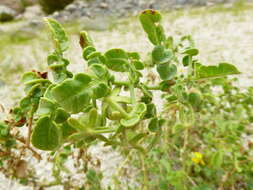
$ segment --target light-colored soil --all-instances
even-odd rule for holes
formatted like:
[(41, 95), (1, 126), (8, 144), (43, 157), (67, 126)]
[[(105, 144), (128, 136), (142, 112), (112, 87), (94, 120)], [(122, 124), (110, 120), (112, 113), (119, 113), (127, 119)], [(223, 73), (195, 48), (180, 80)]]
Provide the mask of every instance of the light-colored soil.
[[(163, 21), (168, 34), (178, 37), (182, 35), (191, 34), (196, 43), (196, 47), (201, 51), (199, 57), (202, 63), (207, 64), (216, 64), (220, 62), (228, 62), (236, 65), (242, 73), (239, 77), (239, 85), (242, 87), (251, 86), (253, 81), (253, 24), (252, 20), (253, 16), (253, 8), (248, 10), (236, 12), (237, 11), (230, 11), (212, 12), (203, 10), (191, 11), (180, 11), (169, 13), (165, 13)], [(49, 40), (49, 36), (42, 34), (39, 40), (33, 40), (28, 43), (12, 46), (0, 51), (4, 54), (1, 55), (0, 66), (1, 72), (9, 71), (8, 80), (0, 77), (6, 84), (0, 88), (0, 103), (7, 107), (11, 107), (10, 100), (16, 99), (22, 95), (19, 81), (20, 73), (14, 69), (19, 65), (25, 69), (46, 69), (46, 57), (48, 52), (52, 50), (52, 45)], [(135, 17), (129, 19), (121, 20), (118, 25), (114, 27), (109, 31), (90, 31), (90, 34), (94, 40), (97, 49), (103, 52), (110, 48), (122, 48), (128, 51), (137, 51), (141, 53), (143, 59), (147, 58), (147, 54), (152, 48), (144, 34), (139, 23)], [(115, 157), (116, 152), (111, 152), (100, 147), (98, 152), (98, 148), (92, 151), (98, 158), (102, 158), (101, 162), (102, 168), (108, 177), (113, 173), (114, 166), (120, 162), (120, 158)], [(65, 54), (71, 61), (70, 69), (73, 71), (80, 71), (84, 70), (84, 62), (81, 56), (81, 50), (79, 47), (77, 35), (71, 35), (71, 46), (70, 51)], [(25, 190), (29, 188), (18, 186), (12, 182), (12, 183), (0, 176), (0, 189), (19, 190)], [(44, 169), (42, 173), (48, 171), (48, 168), (43, 168), (44, 161), (38, 165), (38, 170)], [(0, 114), (0, 119), (4, 115)], [(104, 183), (108, 183), (107, 179)]]

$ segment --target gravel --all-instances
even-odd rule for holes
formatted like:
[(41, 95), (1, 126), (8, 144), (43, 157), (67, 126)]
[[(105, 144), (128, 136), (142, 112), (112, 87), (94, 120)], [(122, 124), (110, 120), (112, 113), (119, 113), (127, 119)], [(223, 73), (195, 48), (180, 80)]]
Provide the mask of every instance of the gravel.
[(91, 0), (93, 1), (85, 0), (78, 0), (73, 3), (67, 6), (64, 10), (56, 12), (51, 16), (59, 20), (68, 21), (79, 19), (86, 17), (96, 17), (107, 16), (120, 17), (132, 15), (137, 15), (141, 11), (145, 9), (169, 10), (176, 8), (180, 8), (188, 6), (200, 6), (211, 5), (219, 3), (233, 3), (237, 0), (123, 0), (125, 1), (119, 0)]

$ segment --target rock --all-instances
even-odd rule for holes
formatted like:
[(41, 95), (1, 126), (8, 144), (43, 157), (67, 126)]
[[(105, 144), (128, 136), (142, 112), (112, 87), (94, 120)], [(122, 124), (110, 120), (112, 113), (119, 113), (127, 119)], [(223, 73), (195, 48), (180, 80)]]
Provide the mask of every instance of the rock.
[(101, 2), (99, 6), (104, 9), (108, 8), (108, 4), (103, 2), (102, 3)]
[(28, 19), (34, 19), (42, 17), (44, 15), (42, 10), (41, 10), (40, 6), (36, 5), (28, 7), (27, 7), (25, 11), (22, 16), (23, 18)]
[(73, 12), (77, 10), (78, 8), (75, 4), (72, 4), (68, 5), (65, 9), (66, 11)]
[(82, 30), (93, 30), (102, 31), (107, 30), (110, 26), (110, 20), (107, 18), (102, 17), (92, 18), (92, 19), (85, 17), (87, 18), (82, 18), (80, 26)]
[(13, 20), (16, 14), (16, 12), (12, 9), (6, 6), (4, 6), (0, 5), (0, 22), (10, 21)]
[(186, 6), (208, 6), (212, 3), (216, 4), (222, 2), (231, 3), (237, 0), (123, 0), (125, 1), (119, 0), (85, 0), (87, 1), (81, 0), (75, 0), (72, 4), (68, 5), (65, 9), (54, 14), (52, 16), (58, 20), (65, 21), (69, 21), (73, 20), (80, 19), (87, 17), (93, 18), (94, 17), (105, 17), (109, 16), (118, 17), (133, 15), (137, 15), (141, 11), (146, 9), (168, 10), (178, 8), (176, 9), (182, 8)]
[(35, 29), (40, 29), (44, 27), (44, 23), (42, 19), (34, 19), (30, 21), (29, 20), (28, 27)]
[(25, 9), (24, 8), (21, 3), (21, 1), (15, 0), (0, 0), (1, 2), (0, 4), (3, 6), (5, 6), (14, 10), (17, 12), (21, 12)]

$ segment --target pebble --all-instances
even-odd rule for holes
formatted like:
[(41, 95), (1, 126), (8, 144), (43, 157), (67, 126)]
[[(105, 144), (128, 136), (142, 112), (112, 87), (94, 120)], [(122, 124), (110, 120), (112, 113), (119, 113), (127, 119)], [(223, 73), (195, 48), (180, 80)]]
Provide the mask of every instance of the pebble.
[[(62, 11), (56, 12), (51, 15), (52, 17), (62, 21), (69, 21), (79, 19), (86, 17), (92, 17), (90, 18), (97, 17), (110, 16), (119, 17), (133, 15), (137, 14), (141, 11), (145, 9), (152, 9), (163, 10), (181, 7), (188, 5), (204, 6), (216, 3), (220, 3), (224, 0), (123, 0), (125, 1), (119, 0), (103, 0), (103, 2), (100, 0), (96, 0), (84, 2), (79, 0), (69, 5)], [(229, 2), (233, 2), (236, 0), (226, 0)]]

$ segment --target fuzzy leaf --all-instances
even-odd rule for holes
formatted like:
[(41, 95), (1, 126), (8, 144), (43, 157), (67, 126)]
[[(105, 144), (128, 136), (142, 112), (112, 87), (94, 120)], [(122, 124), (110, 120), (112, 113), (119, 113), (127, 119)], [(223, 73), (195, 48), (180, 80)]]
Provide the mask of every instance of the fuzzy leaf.
[(108, 80), (110, 78), (110, 74), (108, 70), (104, 65), (98, 64), (94, 64), (90, 66), (90, 68), (96, 76), (100, 79), (104, 80)]
[(61, 137), (60, 132), (55, 123), (50, 120), (49, 116), (44, 116), (39, 119), (36, 124), (34, 130), (32, 134), (32, 142), (33, 146), (39, 149), (47, 151), (51, 151), (56, 149), (60, 145)]
[(66, 121), (70, 116), (70, 114), (63, 109), (62, 108), (58, 108), (55, 113), (55, 118), (54, 119), (56, 123), (62, 123)]
[(93, 46), (93, 43), (91, 38), (86, 31), (82, 31), (81, 33), (80, 31), (80, 45), (82, 48), (86, 48), (88, 46)]
[(186, 67), (187, 66), (190, 64), (191, 58), (189, 55), (185, 55), (187, 56), (184, 56), (182, 61), (184, 66)]
[(166, 63), (164, 64), (158, 64), (157, 67), (157, 71), (159, 74), (161, 79), (164, 80), (170, 80), (174, 78), (176, 76), (177, 72), (177, 67), (173, 64)]
[(184, 54), (191, 55), (189, 56), (194, 56), (198, 55), (199, 52), (198, 49), (193, 48), (189, 48), (187, 49), (182, 53)]
[(126, 66), (128, 63), (128, 55), (124, 50), (120, 49), (111, 49), (105, 53), (106, 63), (107, 67), (113, 71), (122, 72), (126, 71)]
[(200, 79), (206, 78), (223, 77), (229, 75), (237, 74), (241, 74), (240, 73), (236, 67), (230, 64), (226, 63), (221, 63), (217, 66), (206, 66), (202, 65), (197, 68), (197, 78)]
[(59, 23), (55, 20), (51, 18), (45, 18), (47, 24), (48, 24), (51, 31), (52, 32), (54, 41), (55, 41), (56, 49), (60, 51), (61, 52), (63, 52), (67, 50), (69, 46), (69, 41), (68, 37), (65, 32), (65, 31), (61, 25), (60, 23)]
[(66, 122), (65, 122), (61, 124), (60, 127), (62, 134), (62, 136), (63, 140), (67, 139), (71, 134), (72, 136), (72, 134), (77, 132), (77, 130), (76, 130), (72, 127)]
[(159, 45), (160, 46), (156, 46), (152, 52), (152, 59), (155, 64), (161, 64), (168, 63), (172, 60), (173, 56), (173, 52), (169, 49), (167, 49), (163, 46)]
[(88, 60), (88, 56), (94, 52), (96, 52), (96, 49), (95, 48), (91, 46), (88, 46), (83, 49), (83, 54), (82, 54), (84, 59), (87, 60)]
[(132, 116), (131, 118), (127, 119), (121, 119), (120, 121), (121, 125), (123, 125), (125, 127), (131, 127), (135, 125), (139, 122), (141, 118), (137, 115)]
[(156, 118), (152, 118), (149, 123), (148, 127), (151, 132), (157, 132), (159, 128), (159, 122), (158, 118), (154, 117)]
[(146, 67), (144, 65), (141, 61), (135, 60), (133, 60), (132, 62), (137, 70), (142, 70)]
[(154, 10), (146, 10), (142, 12), (139, 17), (141, 23), (144, 30), (147, 34), (149, 39), (154, 45), (158, 45), (162, 43), (161, 42), (165, 40), (165, 37), (163, 29), (161, 25), (160, 24), (162, 17), (160, 13)]
[(126, 127), (131, 127), (135, 125), (142, 119), (145, 114), (147, 109), (146, 104), (142, 103), (140, 103), (136, 105), (130, 113), (130, 117), (129, 118), (125, 118), (120, 120), (121, 125), (125, 126)]
[(202, 100), (201, 99), (201, 95), (199, 93), (195, 92), (191, 92), (188, 96), (188, 100), (190, 104), (194, 107), (196, 107), (200, 105)]
[(107, 96), (109, 92), (109, 88), (108, 85), (103, 82), (100, 82), (95, 81), (91, 82), (91, 86), (90, 84), (93, 94), (93, 98), (97, 99)]
[(55, 103), (47, 98), (43, 97), (40, 100), (39, 107), (37, 111), (37, 114), (40, 115), (49, 115), (55, 111), (56, 107)]
[(91, 98), (90, 97), (91, 91), (89, 85), (91, 78), (87, 75), (82, 73), (78, 73), (73, 79), (67, 79), (58, 85), (53, 88), (52, 89), (52, 94), (57, 103), (67, 111), (73, 113), (78, 113), (82, 111), (89, 103)]

